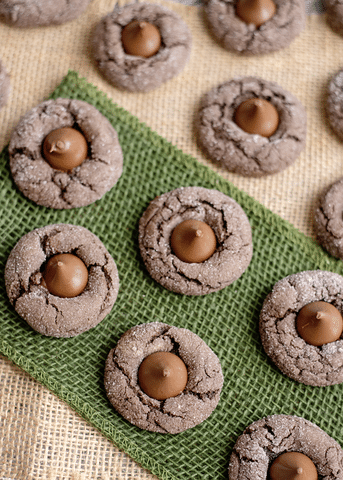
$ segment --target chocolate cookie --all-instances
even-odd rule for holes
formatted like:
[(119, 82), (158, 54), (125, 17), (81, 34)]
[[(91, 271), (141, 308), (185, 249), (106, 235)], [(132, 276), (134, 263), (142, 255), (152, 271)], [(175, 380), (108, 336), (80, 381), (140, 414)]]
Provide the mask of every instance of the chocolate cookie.
[[(108, 398), (117, 411), (127, 420), (140, 428), (159, 433), (179, 433), (203, 422), (212, 412), (218, 404), (223, 383), (223, 377), (221, 367), (217, 357), (201, 338), (187, 329), (179, 328), (162, 323), (154, 322), (133, 327), (121, 337), (116, 347), (110, 351), (106, 362), (104, 383)], [(141, 365), (145, 358), (156, 352), (170, 352), (178, 356), (187, 367), (188, 379), (184, 390), (176, 396), (170, 397), (163, 400), (158, 400), (147, 395), (140, 386), (139, 374)]]
[(319, 205), (315, 212), (314, 219), (314, 227), (317, 238), (320, 244), (332, 255), (343, 260), (343, 220), (342, 216), (343, 208), (343, 178), (341, 178), (323, 192), (319, 199)]
[[(93, 38), (93, 52), (99, 68), (110, 83), (120, 88), (131, 91), (140, 91), (145, 92), (156, 88), (181, 72), (189, 59), (191, 47), (191, 35), (187, 26), (181, 18), (175, 13), (166, 8), (156, 4), (142, 3), (132, 3), (121, 8), (117, 7), (100, 22), (95, 30)], [(155, 36), (160, 37), (156, 48), (145, 54), (145, 44), (158, 42)], [(125, 35), (125, 27), (135, 22), (134, 30), (131, 34)], [(128, 46), (134, 48), (129, 50)]]
[[(83, 101), (61, 98), (45, 101), (27, 113), (20, 121), (13, 133), (9, 144), (10, 166), (14, 181), (25, 196), (40, 205), (58, 209), (67, 209), (87, 205), (99, 199), (115, 185), (122, 172), (123, 157), (117, 134), (115, 130), (107, 119), (93, 106)], [(79, 135), (85, 144), (85, 160), (78, 166), (64, 166), (62, 161), (60, 167), (54, 167), (47, 161), (48, 155), (58, 149), (59, 143), (59, 137), (55, 143), (50, 142), (49, 153), (44, 151), (44, 143), (49, 133), (66, 127)], [(61, 137), (62, 145), (75, 147), (77, 153), (79, 145)]]
[(296, 320), (300, 310), (305, 306), (313, 302), (323, 301), (333, 305), (342, 315), (343, 307), (343, 277), (335, 273), (317, 270), (319, 271), (305, 271), (291, 275), (277, 282), (272, 291), (265, 300), (260, 315), (260, 330), (261, 340), (266, 353), (283, 373), (296, 381), (313, 386), (325, 386), (343, 383), (343, 342), (342, 337), (336, 341), (319, 346), (309, 344), (299, 335), (296, 325)]
[(328, 87), (328, 93), (327, 97), (326, 108), (328, 119), (332, 128), (341, 140), (343, 140), (343, 70), (341, 70), (330, 80)]
[(4, 65), (0, 60), (0, 108), (2, 108), (7, 102), (10, 91), (10, 78)]
[[(252, 240), (250, 224), (242, 208), (231, 198), (216, 190), (211, 190), (200, 187), (182, 187), (155, 198), (141, 217), (139, 225), (139, 245), (142, 257), (148, 271), (152, 277), (164, 287), (174, 292), (189, 295), (202, 295), (217, 291), (232, 283), (241, 276), (248, 266), (252, 257)], [(189, 263), (180, 259), (173, 251), (171, 247), (171, 236), (176, 226), (189, 219), (205, 222), (213, 230), (216, 240), (216, 247), (214, 252), (208, 259), (198, 263)]]
[(324, 0), (324, 3), (327, 14), (327, 19), (328, 23), (333, 30), (338, 34), (343, 35), (343, 0)]
[[(114, 261), (99, 238), (83, 227), (65, 224), (55, 224), (36, 229), (23, 236), (12, 250), (7, 261), (5, 271), (5, 281), (7, 294), (17, 313), (35, 330), (44, 335), (58, 337), (73, 337), (94, 327), (110, 312), (117, 296), (119, 285), (118, 272)], [(88, 280), (84, 289), (79, 295), (72, 297), (60, 296), (50, 293), (51, 278), (47, 276), (47, 262), (59, 254), (70, 254), (83, 262), (88, 272)], [(69, 279), (62, 278), (62, 285), (70, 285)]]
[[(196, 123), (198, 142), (212, 161), (219, 162), (230, 171), (246, 176), (258, 177), (279, 172), (286, 168), (293, 163), (305, 146), (306, 132), (306, 111), (302, 105), (296, 97), (275, 83), (254, 77), (239, 77), (222, 84), (208, 92), (202, 99)], [(258, 102), (266, 101), (277, 111), (278, 123), (276, 131), (268, 137), (243, 130), (236, 122), (236, 113), (239, 106), (244, 102), (251, 99)]]
[(65, 23), (75, 19), (84, 11), (92, 0), (8, 0), (2, 0), (0, 3), (0, 20), (8, 24), (17, 27), (28, 27), (45, 26)]
[[(305, 419), (300, 417), (285, 415), (272, 415), (254, 422), (246, 428), (237, 440), (230, 458), (229, 471), (229, 480), (243, 480), (269, 479), (270, 468), (275, 459), (287, 452), (299, 452), (309, 458), (314, 465), (319, 479), (332, 480), (343, 480), (343, 452), (339, 444), (332, 438), (316, 425)], [(276, 478), (299, 478), (294, 472), (294, 477), (280, 476)], [(303, 478), (314, 478), (304, 474)]]
[(212, 33), (226, 49), (236, 51), (243, 54), (257, 55), (269, 53), (287, 47), (297, 35), (298, 36), (305, 27), (306, 19), (305, 0), (273, 0), (275, 11), (269, 19), (259, 26), (255, 24), (249, 19), (244, 20), (237, 14), (238, 0), (207, 0), (205, 7), (205, 14)]

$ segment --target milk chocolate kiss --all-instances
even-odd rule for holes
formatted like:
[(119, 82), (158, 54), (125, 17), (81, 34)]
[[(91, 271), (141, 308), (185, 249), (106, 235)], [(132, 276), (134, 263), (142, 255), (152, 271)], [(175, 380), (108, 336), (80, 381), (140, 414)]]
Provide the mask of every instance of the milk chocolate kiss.
[(156, 54), (161, 46), (161, 36), (158, 28), (154, 25), (144, 21), (139, 21), (135, 20), (124, 27), (122, 31), (122, 42), (125, 52), (132, 55), (148, 58)]
[(247, 24), (253, 24), (259, 27), (273, 17), (276, 11), (276, 7), (275, 3), (271, 0), (238, 0), (236, 7), (236, 12), (239, 17)]
[(318, 480), (318, 475), (317, 470), (314, 464), (310, 458), (303, 454), (298, 452), (287, 452), (278, 456), (272, 463), (269, 469), (269, 476), (270, 480)]
[(48, 261), (45, 269), (43, 273), (43, 284), (49, 291), (52, 294), (59, 297), (67, 297), (69, 298), (78, 296), (83, 291), (87, 284), (88, 280), (88, 269), (80, 258), (72, 254), (58, 254), (51, 257)]
[(204, 222), (198, 220), (190, 219), (182, 222), (174, 228), (171, 237), (171, 247), (176, 256), (181, 260), (188, 263), (200, 263), (208, 259), (216, 251), (216, 237), (211, 227)]
[(303, 307), (299, 312), (296, 321), (296, 327), (299, 334), (305, 341), (306, 343), (317, 346), (321, 346), (325, 344), (333, 342), (339, 339), (343, 330), (343, 319), (338, 309), (328, 302), (319, 301), (310, 303)]
[(64, 127), (51, 131), (45, 138), (43, 144), (43, 155), (45, 159), (54, 169), (64, 171), (70, 171), (81, 164), (87, 158), (88, 146), (86, 139), (78, 130), (70, 127)]
[(162, 400), (179, 395), (185, 388), (188, 380), (187, 368), (181, 358), (174, 354), (169, 352), (155, 352), (144, 359), (139, 368), (138, 375), (139, 384), (142, 390), (149, 396), (158, 400)]
[(261, 98), (255, 98), (244, 101), (240, 104), (236, 110), (234, 117), (236, 124), (243, 130), (251, 134), (258, 134), (265, 137), (270, 137), (277, 130), (279, 123), (279, 116), (275, 107), (268, 101)]

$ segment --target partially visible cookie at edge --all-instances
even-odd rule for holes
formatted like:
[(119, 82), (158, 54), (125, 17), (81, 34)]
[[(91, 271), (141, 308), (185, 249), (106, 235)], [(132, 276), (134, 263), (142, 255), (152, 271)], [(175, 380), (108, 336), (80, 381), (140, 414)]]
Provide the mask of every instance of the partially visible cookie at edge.
[(306, 21), (306, 17), (305, 0), (272, 0), (276, 6), (275, 14), (267, 21), (260, 26), (257, 26), (252, 23), (247, 23), (238, 16), (236, 10), (237, 0), (207, 0), (205, 3), (205, 12), (209, 26), (213, 34), (226, 49), (235, 51), (243, 54), (258, 55), (270, 53), (289, 46), (296, 36), (300, 34), (305, 27)]
[[(191, 34), (188, 27), (178, 14), (160, 5), (145, 3), (134, 3), (120, 7), (116, 7), (113, 11), (103, 18), (96, 28), (93, 35), (93, 54), (100, 70), (111, 84), (125, 90), (146, 92), (158, 87), (178, 74), (182, 71), (189, 59), (191, 48)], [(134, 21), (147, 22), (155, 26), (159, 30), (161, 38), (161, 45), (158, 52), (148, 58), (126, 53), (122, 43), (122, 29)]]
[[(223, 383), (223, 376), (221, 366), (217, 356), (198, 335), (184, 328), (180, 328), (157, 322), (135, 326), (128, 331), (119, 339), (117, 346), (110, 351), (106, 362), (104, 383), (108, 398), (117, 411), (128, 421), (140, 428), (154, 432), (176, 434), (200, 424), (211, 414), (218, 404)], [(171, 352), (180, 357), (187, 367), (188, 377), (186, 386), (180, 394), (161, 401), (150, 397), (141, 389), (138, 379), (138, 371), (143, 359), (156, 352)]]
[[(6, 291), (10, 301), (19, 315), (35, 330), (44, 335), (58, 337), (73, 337), (94, 327), (110, 312), (117, 297), (119, 286), (119, 280), (117, 268), (113, 259), (99, 238), (84, 227), (66, 224), (55, 224), (36, 229), (28, 233), (21, 238), (12, 250), (8, 258), (5, 269), (5, 279)], [(46, 263), (52, 256), (66, 253), (73, 254), (83, 261), (88, 271), (88, 282), (82, 293), (72, 298), (64, 298), (51, 294), (44, 284), (43, 279), (43, 274)]]
[[(214, 88), (204, 95), (201, 101), (196, 121), (197, 138), (200, 145), (211, 160), (219, 163), (228, 170), (246, 176), (259, 177), (280, 172), (292, 164), (296, 159), (305, 146), (306, 134), (306, 111), (300, 101), (292, 94), (274, 82), (269, 81), (256, 77), (237, 77)], [(263, 136), (246, 132), (238, 126), (235, 120), (235, 113), (239, 105), (250, 99), (260, 99), (268, 101), (276, 108), (279, 118), (279, 123), (276, 131), (268, 138)]]
[(9, 95), (10, 91), (10, 77), (2, 61), (0, 61), (0, 109), (5, 106), (8, 100)]
[(342, 336), (336, 341), (319, 346), (308, 344), (299, 334), (296, 327), (296, 319), (299, 312), (304, 306), (314, 302), (322, 301), (332, 304), (343, 315), (343, 277), (338, 274), (326, 271), (316, 270), (314, 271), (303, 271), (286, 277), (275, 284), (271, 292), (264, 301), (260, 315), (259, 327), (262, 344), (266, 353), (281, 371), (290, 378), (304, 384), (315, 386), (326, 386), (343, 383), (343, 341)]
[(329, 122), (332, 128), (338, 137), (343, 141), (343, 70), (340, 70), (335, 74), (329, 82), (327, 94), (326, 109)]
[[(231, 284), (241, 276), (250, 264), (253, 249), (251, 229), (248, 218), (240, 205), (231, 198), (219, 191), (200, 187), (182, 187), (154, 198), (142, 216), (139, 223), (139, 245), (141, 254), (146, 267), (153, 279), (169, 290), (178, 293), (188, 295), (202, 295), (218, 291)], [(172, 232), (177, 225), (188, 219), (195, 219), (203, 222), (211, 227), (216, 237), (217, 247), (213, 254), (206, 260), (200, 263), (187, 263), (176, 256), (173, 252), (170, 244)]]
[(269, 470), (272, 463), (279, 455), (289, 452), (298, 452), (306, 456), (313, 462), (318, 474), (318, 478), (329, 480), (343, 480), (343, 452), (339, 444), (323, 430), (313, 423), (301, 417), (286, 415), (272, 415), (256, 421), (249, 425), (237, 439), (230, 458), (229, 471), (229, 480), (254, 480), (258, 479), (265, 480), (269, 478)]
[(0, 1), (0, 20), (12, 26), (25, 28), (32, 27), (55, 25), (62, 24), (76, 19), (87, 7), (92, 0), (8, 0)]
[(314, 229), (318, 242), (333, 256), (343, 260), (343, 218), (342, 214), (343, 210), (343, 178), (341, 178), (331, 185), (320, 195), (319, 204), (315, 211), (314, 220)]
[[(49, 100), (42, 103), (28, 112), (20, 121), (12, 134), (9, 147), (11, 173), (17, 186), (25, 196), (39, 205), (59, 209), (67, 209), (89, 205), (99, 199), (116, 184), (122, 173), (123, 163), (123, 157), (117, 133), (106, 117), (99, 112), (95, 107), (81, 100), (59, 98), (55, 100)], [(43, 141), (52, 130), (71, 127), (81, 132), (87, 142), (88, 150), (86, 157), (82, 164), (74, 168), (69, 172), (55, 169), (45, 160), (42, 150)]]
[(327, 21), (330, 26), (334, 32), (338, 33), (339, 35), (343, 36), (343, 0), (324, 0), (324, 3), (326, 11)]

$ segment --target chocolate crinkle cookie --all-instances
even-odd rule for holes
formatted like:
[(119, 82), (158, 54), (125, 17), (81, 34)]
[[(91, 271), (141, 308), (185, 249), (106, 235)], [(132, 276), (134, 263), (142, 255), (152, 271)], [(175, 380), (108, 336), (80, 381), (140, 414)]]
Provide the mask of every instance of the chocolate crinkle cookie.
[[(139, 246), (142, 257), (148, 271), (152, 277), (164, 287), (174, 292), (189, 295), (203, 295), (220, 290), (232, 283), (242, 275), (250, 263), (253, 251), (251, 229), (247, 216), (239, 204), (229, 197), (221, 192), (200, 187), (182, 187), (155, 198), (141, 217), (139, 225)], [(189, 263), (180, 259), (173, 251), (171, 247), (171, 239), (172, 233), (176, 226), (187, 220), (193, 219), (206, 223), (214, 231), (216, 243), (214, 253), (207, 259), (199, 263)]]
[[(105, 373), (105, 387), (108, 398), (117, 411), (127, 420), (142, 429), (155, 432), (176, 434), (200, 424), (211, 414), (218, 404), (223, 383), (223, 376), (221, 366), (217, 357), (201, 338), (187, 329), (170, 326), (164, 323), (154, 322), (133, 327), (121, 337), (116, 347), (110, 351), (106, 362)], [(156, 352), (169, 352), (179, 357), (187, 367), (188, 378), (184, 390), (178, 395), (161, 400), (157, 400), (147, 395), (139, 385), (139, 369), (144, 359)]]
[(329, 122), (332, 128), (339, 138), (343, 141), (343, 70), (341, 70), (337, 73), (336, 73), (330, 81), (328, 87), (328, 92), (326, 105), (326, 109)]
[(318, 271), (305, 271), (291, 275), (277, 282), (272, 291), (264, 301), (260, 316), (260, 333), (263, 346), (266, 353), (283, 373), (296, 381), (313, 386), (325, 386), (343, 383), (343, 342), (342, 337), (335, 341), (327, 343), (321, 346), (316, 346), (308, 343), (299, 335), (296, 324), (296, 320), (300, 310), (305, 306), (313, 302), (326, 302), (334, 306), (342, 315), (343, 309), (343, 277), (335, 273), (317, 270)]
[(333, 30), (338, 34), (343, 35), (343, 0), (324, 0), (324, 4), (327, 14), (327, 19), (328, 23)]
[[(93, 37), (93, 53), (100, 70), (111, 84), (120, 88), (131, 91), (140, 91), (145, 92), (157, 88), (163, 83), (171, 79), (182, 71), (189, 59), (191, 47), (191, 34), (186, 24), (177, 14), (162, 6), (156, 4), (142, 3), (134, 3), (121, 7), (117, 7), (100, 22), (96, 28)], [(131, 52), (125, 50), (122, 39), (124, 28), (134, 22), (141, 26), (141, 31), (135, 32), (137, 36), (132, 35), (127, 41), (136, 48)], [(148, 45), (151, 37), (156, 35), (160, 38), (157, 45), (157, 52), (152, 51), (145, 54), (141, 49), (144, 40)], [(147, 26), (147, 33), (142, 33)]]
[(257, 55), (264, 54), (279, 50), (288, 46), (296, 36), (300, 34), (305, 27), (306, 21), (306, 15), (305, 0), (272, 0), (276, 7), (274, 15), (260, 26), (244, 20), (237, 14), (237, 0), (207, 0), (205, 3), (205, 14), (212, 33), (221, 43), (226, 49), (235, 51), (244, 54)]
[(10, 91), (10, 77), (3, 63), (0, 60), (0, 109), (7, 103)]
[(0, 20), (10, 25), (17, 27), (28, 27), (45, 26), (65, 23), (75, 19), (84, 11), (92, 0), (5, 0), (0, 0)]
[[(119, 281), (117, 269), (114, 261), (99, 238), (84, 227), (65, 224), (55, 224), (36, 229), (23, 236), (12, 250), (7, 261), (5, 271), (5, 281), (7, 294), (17, 313), (35, 330), (44, 335), (58, 337), (73, 337), (94, 327), (110, 312), (116, 299), (119, 287)], [(47, 279), (45, 272), (49, 259), (60, 254), (70, 254), (83, 262), (88, 272), (88, 280), (84, 289), (79, 295), (69, 298), (50, 293), (46, 283)], [(62, 287), (72, 282), (64, 277), (62, 272)]]
[(343, 178), (341, 178), (322, 193), (319, 200), (319, 205), (315, 211), (314, 222), (314, 227), (317, 238), (320, 244), (332, 255), (343, 260), (343, 219), (342, 215), (343, 209)]
[[(297, 475), (291, 476), (291, 468), (288, 476), (280, 476), (275, 478), (315, 478), (329, 480), (343, 480), (343, 452), (339, 444), (318, 426), (301, 417), (285, 415), (272, 415), (254, 422), (246, 428), (237, 440), (230, 458), (229, 471), (229, 480), (266, 480), (270, 478), (269, 473), (271, 465), (280, 455), (290, 452), (297, 452), (307, 457), (313, 464), (314, 471), (316, 470), (318, 476), (306, 476), (305, 472), (301, 475)], [(287, 469), (285, 464), (283, 472)]]
[[(221, 164), (230, 171), (246, 176), (259, 177), (279, 172), (291, 165), (298, 156), (305, 146), (306, 132), (306, 110), (297, 98), (274, 82), (268, 81), (254, 77), (239, 77), (224, 83), (213, 89), (202, 98), (196, 122), (198, 142), (210, 159)], [(269, 102), (276, 110), (279, 122), (275, 132), (268, 137), (246, 131), (236, 123), (235, 114), (238, 107), (244, 102), (253, 99)]]
[[(13, 178), (17, 186), (26, 197), (40, 205), (58, 209), (68, 209), (87, 205), (99, 199), (115, 185), (122, 173), (123, 161), (122, 151), (118, 139), (117, 133), (110, 123), (94, 106), (82, 101), (62, 98), (55, 100), (49, 100), (42, 103), (30, 111), (22, 118), (12, 134), (9, 146), (10, 166)], [(85, 157), (82, 163), (74, 168), (64, 170), (51, 165), (43, 155), (43, 142), (52, 131), (70, 127), (83, 137), (86, 146)], [(76, 141), (75, 146), (77, 152), (78, 145)]]

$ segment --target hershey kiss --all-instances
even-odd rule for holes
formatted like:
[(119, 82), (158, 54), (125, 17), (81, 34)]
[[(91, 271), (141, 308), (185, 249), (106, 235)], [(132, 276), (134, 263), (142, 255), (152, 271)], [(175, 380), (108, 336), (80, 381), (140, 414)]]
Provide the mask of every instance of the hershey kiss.
[(249, 24), (253, 24), (258, 27), (265, 23), (273, 17), (276, 11), (276, 7), (275, 3), (271, 0), (238, 0), (236, 7), (236, 13), (245, 23)]

